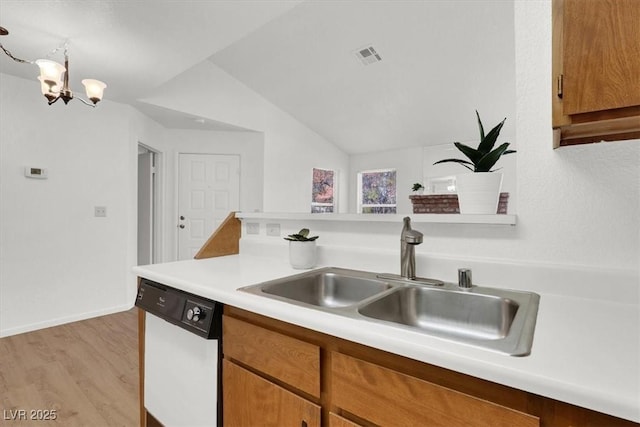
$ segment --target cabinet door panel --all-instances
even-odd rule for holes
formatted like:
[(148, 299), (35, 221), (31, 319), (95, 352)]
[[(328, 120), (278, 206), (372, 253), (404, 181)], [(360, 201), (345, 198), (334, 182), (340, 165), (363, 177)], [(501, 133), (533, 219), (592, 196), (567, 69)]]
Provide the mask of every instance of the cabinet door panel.
[(363, 427), (359, 424), (357, 424), (338, 415), (333, 413), (329, 413), (329, 427)]
[(225, 427), (254, 427), (259, 426), (270, 427), (299, 427), (303, 426), (314, 427), (320, 427), (320, 407), (226, 360), (223, 360), (223, 421)]
[(563, 113), (568, 115), (607, 110), (640, 105), (640, 82), (638, 78), (640, 71), (640, 2), (636, 0), (564, 0), (564, 37), (563, 44), (564, 80)]
[(338, 353), (332, 353), (332, 369), (331, 382), (333, 390), (333, 403), (343, 409), (373, 423), (384, 426), (389, 425), (447, 427), (453, 426), (480, 427), (539, 427), (539, 418), (483, 400), (355, 358)]
[[(223, 316), (223, 350), (225, 358), (235, 359), (255, 369), (292, 386), (315, 397), (320, 397), (320, 347), (257, 326), (228, 316)], [(233, 337), (227, 340), (226, 336)]]

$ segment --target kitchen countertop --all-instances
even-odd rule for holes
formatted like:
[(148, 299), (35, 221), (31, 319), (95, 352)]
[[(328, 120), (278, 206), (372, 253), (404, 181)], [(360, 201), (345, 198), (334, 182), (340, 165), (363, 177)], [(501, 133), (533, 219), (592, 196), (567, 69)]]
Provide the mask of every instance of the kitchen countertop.
[(626, 303), (544, 293), (535, 289), (528, 289), (541, 295), (532, 353), (525, 357), (513, 357), (394, 327), (340, 316), (238, 291), (238, 288), (302, 272), (289, 267), (288, 262), (266, 257), (246, 255), (232, 255), (223, 257), (134, 267), (134, 272), (139, 276), (198, 295), (259, 314), (459, 372), (622, 418), (640, 422), (640, 311), (637, 301)]

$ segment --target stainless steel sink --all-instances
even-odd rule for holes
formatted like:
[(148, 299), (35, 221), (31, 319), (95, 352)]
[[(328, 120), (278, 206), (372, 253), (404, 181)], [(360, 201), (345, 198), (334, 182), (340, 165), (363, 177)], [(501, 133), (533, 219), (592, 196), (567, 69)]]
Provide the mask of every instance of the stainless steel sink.
[(418, 287), (404, 287), (397, 290), (363, 306), (358, 309), (359, 313), (367, 317), (408, 326), (434, 333), (484, 339), (499, 339), (507, 336), (519, 307), (517, 303), (511, 299), (492, 295), (476, 294)]
[(475, 286), (467, 290), (460, 290), (457, 285), (429, 280), (418, 286), (415, 281), (398, 279), (390, 275), (378, 275), (369, 272), (329, 267), (246, 287), (239, 290), (294, 304), (342, 316), (396, 327), (515, 356), (524, 356), (531, 352), (540, 296), (534, 293)]
[(336, 268), (326, 268), (248, 287), (242, 290), (297, 302), (319, 307), (341, 307), (350, 306), (389, 289), (393, 286), (387, 282), (378, 280), (374, 274), (360, 271)]

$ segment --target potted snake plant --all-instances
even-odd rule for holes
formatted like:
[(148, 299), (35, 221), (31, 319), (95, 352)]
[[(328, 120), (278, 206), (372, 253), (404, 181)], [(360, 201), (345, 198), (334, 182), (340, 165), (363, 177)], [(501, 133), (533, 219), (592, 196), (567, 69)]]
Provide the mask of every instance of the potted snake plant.
[(450, 158), (437, 161), (433, 165), (451, 162), (457, 163), (470, 170), (469, 173), (456, 175), (456, 186), (461, 214), (496, 214), (498, 205), (503, 175), (494, 168), (499, 159), (504, 155), (515, 153), (517, 151), (508, 149), (510, 143), (505, 142), (494, 148), (497, 140), (506, 118), (493, 128), (485, 135), (483, 125), (478, 112), (476, 112), (480, 136), (479, 144), (476, 149), (459, 142), (453, 144), (467, 159)]
[(317, 255), (317, 250), (316, 241), (319, 236), (315, 236), (309, 237), (309, 229), (303, 228), (297, 233), (295, 233), (283, 238), (289, 242), (289, 257), (291, 266), (296, 269), (308, 269), (312, 268), (316, 265)]

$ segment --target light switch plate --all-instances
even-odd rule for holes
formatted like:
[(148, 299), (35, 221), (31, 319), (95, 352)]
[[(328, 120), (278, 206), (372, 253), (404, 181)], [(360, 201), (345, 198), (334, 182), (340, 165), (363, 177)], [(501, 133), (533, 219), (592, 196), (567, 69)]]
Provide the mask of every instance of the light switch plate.
[(249, 222), (247, 223), (246, 224), (246, 232), (249, 236), (249, 234), (255, 235), (259, 234), (260, 226), (260, 224), (258, 223), (253, 223)]
[(269, 224), (266, 224), (266, 232), (267, 236), (274, 236), (279, 237), (280, 235), (280, 224), (270, 223), (272, 224), (267, 223)]
[(107, 208), (104, 206), (95, 206), (94, 209), (94, 216), (97, 217), (106, 217), (107, 215)]

